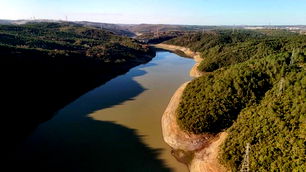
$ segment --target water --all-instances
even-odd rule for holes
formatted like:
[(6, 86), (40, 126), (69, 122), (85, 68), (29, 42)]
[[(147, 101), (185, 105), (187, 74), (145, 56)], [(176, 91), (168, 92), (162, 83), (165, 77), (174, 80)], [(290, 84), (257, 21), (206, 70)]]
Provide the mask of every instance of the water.
[(172, 53), (163, 51), (159, 51), (154, 59), (149, 63), (135, 67), (125, 74), (117, 77), (103, 85), (85, 94), (61, 110), (50, 120), (40, 125), (25, 142), (18, 152), (20, 160), (24, 162), (33, 169), (34, 167), (42, 171), (54, 171), (58, 169), (69, 171), (162, 171), (174, 171), (179, 172), (187, 171), (187, 167), (174, 159), (170, 152), (170, 148), (163, 142), (161, 127), (161, 117), (170, 99), (177, 88), (183, 83), (191, 79), (189, 76), (189, 71), (194, 64), (192, 59), (184, 58)]

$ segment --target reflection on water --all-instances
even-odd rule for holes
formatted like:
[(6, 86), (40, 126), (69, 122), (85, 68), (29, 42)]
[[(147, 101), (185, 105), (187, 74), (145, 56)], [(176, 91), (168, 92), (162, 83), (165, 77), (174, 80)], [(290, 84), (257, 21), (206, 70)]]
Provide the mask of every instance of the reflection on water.
[(160, 122), (161, 116), (175, 90), (184, 82), (190, 79), (188, 75), (190, 69), (194, 63), (193, 60), (180, 57), (170, 52), (157, 52), (157, 56), (149, 63), (134, 68), (124, 75), (120, 76), (97, 88), (87, 93), (61, 110), (53, 119), (39, 126), (35, 132), (30, 136), (18, 152), (20, 160), (28, 163), (31, 169), (34, 166), (43, 171), (53, 171), (58, 168), (68, 171), (187, 171), (186, 167), (178, 162), (171, 156), (169, 147), (163, 142)]

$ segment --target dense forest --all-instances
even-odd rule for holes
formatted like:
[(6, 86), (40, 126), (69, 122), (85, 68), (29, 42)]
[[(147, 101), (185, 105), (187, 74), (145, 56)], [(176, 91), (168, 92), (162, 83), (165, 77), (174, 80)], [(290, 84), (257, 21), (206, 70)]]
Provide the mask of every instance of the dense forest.
[(151, 32), (147, 33), (143, 33), (139, 35), (136, 37), (134, 38), (140, 41), (145, 42), (149, 44), (157, 44), (183, 35), (190, 32), (184, 31), (170, 31), (160, 32), (160, 31), (157, 33)]
[(177, 111), (177, 121), (181, 128), (188, 132), (199, 134), (208, 132), (214, 134), (224, 131), (229, 133), (220, 153), (220, 160), (228, 169), (239, 172), (242, 162), (246, 144), (250, 143), (251, 147), (250, 158), (250, 165), (251, 171), (306, 171), (306, 70), (306, 36), (284, 31), (267, 30), (253, 31), (243, 30), (239, 31), (221, 30), (186, 35), (167, 41), (167, 43), (188, 47), (195, 51), (199, 51), (204, 59), (198, 69), (203, 71), (204, 75), (190, 82), (184, 91), (182, 100)]
[[(0, 52), (1, 96), (2, 104), (1, 123), (4, 139), (4, 143), (11, 146), (19, 141), (41, 122), (50, 118), (54, 113), (65, 105), (84, 93), (94, 88), (120, 74), (127, 72), (130, 68), (140, 64), (148, 62), (154, 56), (154, 52), (146, 45), (139, 42), (131, 38), (117, 35), (109, 31), (70, 23), (28, 23), (23, 25), (0, 25)], [(7, 148), (6, 151), (10, 152), (14, 149)]]
[(189, 34), (169, 41), (166, 43), (178, 45), (186, 46), (192, 49), (192, 50), (201, 52), (202, 57), (205, 57), (205, 60), (199, 65), (199, 70), (207, 72), (210, 72), (222, 67), (224, 67), (243, 62), (250, 59), (255, 59), (261, 58), (270, 54), (275, 54), (281, 52), (288, 51), (292, 51), (294, 47), (299, 48), (299, 44), (305, 42), (305, 36), (301, 36), (295, 33), (279, 30), (273, 31), (265, 30), (257, 31), (257, 32), (246, 30), (242, 30), (234, 32), (230, 30), (221, 30), (219, 31), (213, 31), (202, 33)]

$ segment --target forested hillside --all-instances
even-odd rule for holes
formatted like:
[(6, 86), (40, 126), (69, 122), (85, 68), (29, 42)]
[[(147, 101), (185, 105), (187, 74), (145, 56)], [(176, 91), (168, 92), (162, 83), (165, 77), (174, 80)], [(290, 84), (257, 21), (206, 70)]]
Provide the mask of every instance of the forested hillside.
[(235, 32), (229, 31), (218, 31), (186, 35), (171, 40), (166, 43), (188, 47), (195, 51), (200, 52), (204, 60), (199, 67), (200, 71), (207, 72), (203, 76), (194, 80), (188, 84), (183, 94), (183, 98), (177, 111), (178, 115), (177, 119), (180, 127), (186, 131), (198, 134), (207, 132), (215, 134), (225, 130), (229, 135), (220, 153), (220, 161), (229, 169), (233, 171), (239, 171), (247, 143), (251, 143), (250, 162), (251, 171), (306, 171), (306, 71), (306, 36), (280, 31), (250, 31), (244, 30)]
[(136, 59), (138, 54), (144, 54), (148, 53), (148, 48), (140, 44), (131, 38), (119, 36), (107, 31), (94, 28), (86, 27), (79, 25), (67, 23), (30, 23), (25, 25), (0, 25), (0, 45), (4, 48), (15, 48), (15, 51), (24, 51), (42, 53), (53, 57), (62, 55), (69, 56), (73, 56), (77, 55), (90, 57), (106, 62), (120, 63), (120, 61), (131, 60)]
[(222, 67), (224, 67), (243, 62), (250, 59), (257, 59), (261, 58), (270, 54), (274, 54), (282, 52), (293, 51), (294, 48), (300, 48), (306, 40), (305, 36), (301, 36), (297, 34), (289, 32), (283, 31), (270, 31), (266, 30), (258, 31), (257, 32), (253, 31), (244, 30), (233, 32), (229, 30), (223, 30), (219, 31), (214, 31), (203, 33), (198, 33), (186, 35), (169, 41), (166, 43), (173, 44), (188, 47), (195, 51), (200, 52), (205, 59), (199, 66), (199, 70), (207, 72), (210, 72)]
[(24, 25), (0, 25), (0, 62), (1, 88), (2, 112), (2, 126), (5, 127), (5, 142), (11, 143), (19, 140), (38, 124), (43, 121), (50, 118), (55, 112), (68, 103), (87, 91), (96, 87), (110, 79), (129, 70), (132, 67), (142, 63), (148, 62), (154, 54), (147, 46), (133, 39), (116, 35), (108, 31), (103, 30), (70, 23), (29, 23)]

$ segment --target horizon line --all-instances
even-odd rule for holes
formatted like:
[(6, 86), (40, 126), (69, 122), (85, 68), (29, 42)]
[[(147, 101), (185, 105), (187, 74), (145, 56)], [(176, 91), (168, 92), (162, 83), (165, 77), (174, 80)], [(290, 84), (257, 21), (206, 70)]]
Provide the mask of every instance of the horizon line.
[(208, 25), (198, 24), (177, 24), (159, 23), (112, 23), (95, 21), (83, 20), (75, 20), (57, 19), (38, 18), (32, 19), (1, 19), (0, 17), (0, 20), (13, 21), (37, 21), (41, 20), (50, 21), (71, 22), (88, 22), (100, 24), (105, 24), (124, 25), (164, 25), (183, 26), (222, 26), (237, 26), (235, 27), (242, 26), (306, 26), (306, 24), (230, 24), (232, 25), (228, 24), (221, 25), (223, 24), (218, 25), (206, 24)]

